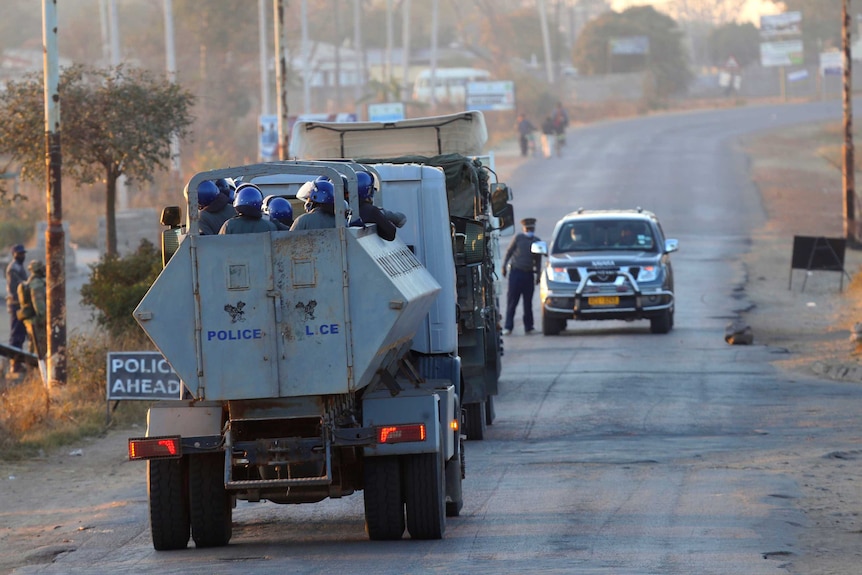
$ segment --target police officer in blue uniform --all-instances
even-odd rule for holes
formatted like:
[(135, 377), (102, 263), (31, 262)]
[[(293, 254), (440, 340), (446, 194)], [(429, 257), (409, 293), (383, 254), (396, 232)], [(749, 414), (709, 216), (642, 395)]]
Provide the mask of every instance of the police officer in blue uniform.
[(541, 255), (531, 253), (531, 245), (540, 239), (535, 234), (536, 218), (526, 218), (521, 221), (523, 231), (514, 237), (507, 250), (503, 263), (503, 276), (508, 277), (507, 304), (503, 335), (511, 335), (514, 325), (514, 317), (518, 303), (522, 298), (524, 330), (527, 335), (534, 333), (534, 321), (532, 309), (532, 299), (535, 286), (540, 282), (541, 266)]

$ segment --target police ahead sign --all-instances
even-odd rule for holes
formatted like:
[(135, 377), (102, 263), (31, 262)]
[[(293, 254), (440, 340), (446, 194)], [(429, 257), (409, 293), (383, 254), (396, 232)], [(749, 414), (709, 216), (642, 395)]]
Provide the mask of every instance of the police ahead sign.
[(172, 369), (161, 353), (157, 352), (109, 352), (107, 359), (107, 400), (147, 400), (180, 399), (182, 386), (179, 376)]

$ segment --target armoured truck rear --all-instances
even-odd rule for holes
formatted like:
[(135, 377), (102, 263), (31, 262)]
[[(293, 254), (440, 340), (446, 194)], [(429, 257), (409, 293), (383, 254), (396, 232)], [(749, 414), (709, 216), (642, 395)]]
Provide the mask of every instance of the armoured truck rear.
[[(404, 181), (396, 165), (418, 165), (438, 168), (443, 174), (442, 187), (447, 199), (446, 213), (424, 213), (419, 225), (436, 225), (432, 218), (439, 217), (445, 220), (451, 232), (430, 253), (451, 253), (451, 268), (455, 270), (457, 290), (456, 315), (458, 334), (451, 351), (459, 356), (461, 385), (460, 394), (465, 413), (464, 431), (468, 439), (484, 439), (487, 424), (494, 420), (493, 398), (498, 392), (498, 383), (502, 368), (503, 342), (501, 335), (501, 260), (500, 237), (502, 231), (511, 229), (514, 219), (509, 188), (498, 180), (483, 149), (487, 139), (487, 130), (481, 112), (472, 112), (383, 123), (373, 122), (346, 123), (296, 122), (292, 133), (290, 155), (297, 158), (349, 158), (375, 167), (380, 178), (380, 205), (384, 208), (407, 212), (422, 202), (415, 187), (401, 185)], [(440, 281), (443, 277), (432, 271)]]
[(164, 269), (133, 314), (184, 382), (183, 397), (151, 406), (146, 436), (128, 440), (130, 459), (146, 460), (152, 540), (157, 550), (185, 548), (191, 538), (198, 547), (222, 546), (231, 539), (232, 510), (237, 500), (304, 504), (364, 491), (367, 533), (371, 539), (400, 539), (406, 529), (414, 539), (442, 538), (448, 516), (458, 515), (462, 505), (461, 484), (464, 469), (457, 381), (422, 376), (411, 348), (442, 288), (402, 240), (383, 241), (372, 226), (350, 227), (346, 225), (346, 206), (336, 201), (336, 228), (211, 236), (198, 234), (196, 188), (203, 181), (229, 177), (248, 182), (312, 180), (322, 175), (333, 181), (339, 198), (345, 177), (352, 210), (358, 213), (355, 164), (324, 162), (275, 162), (196, 174), (184, 190), (188, 199), (186, 225), (181, 225), (178, 208), (165, 209)]

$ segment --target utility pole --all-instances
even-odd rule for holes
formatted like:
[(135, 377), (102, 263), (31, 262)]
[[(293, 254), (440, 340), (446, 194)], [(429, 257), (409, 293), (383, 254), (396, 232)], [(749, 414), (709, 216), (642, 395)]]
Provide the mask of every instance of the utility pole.
[(45, 131), (46, 135), (47, 205), (46, 253), (47, 265), (46, 273), (47, 287), (47, 332), (46, 368), (43, 376), (49, 392), (65, 385), (67, 381), (66, 358), (66, 292), (65, 269), (65, 236), (62, 223), (60, 109), (58, 47), (57, 0), (42, 0), (43, 20), (44, 86)]
[(402, 58), (402, 69), (401, 88), (398, 100), (403, 101), (409, 98), (408, 91), (409, 62), (410, 58), (410, 16), (411, 0), (404, 0), (401, 7), (402, 11), (402, 43), (403, 47)]
[(438, 60), (438, 53), (439, 5), (439, 0), (432, 0), (432, 7), (431, 30), (430, 78), (431, 92), (431, 102), (432, 108), (436, 109), (437, 105), (436, 90), (436, 75)]
[(259, 39), (259, 50), (261, 86), (261, 115), (269, 115), (271, 106), (270, 103), (270, 98), (268, 74), (267, 42), (266, 36), (265, 7), (266, 0), (258, 0), (258, 17), (260, 38)]
[[(167, 78), (172, 83), (176, 83), (177, 77), (177, 70), (175, 53), (174, 34), (174, 24), (172, 8), (172, 0), (164, 0), (163, 5), (165, 25), (165, 38), (166, 66)], [(181, 180), (180, 143), (179, 138), (177, 134), (172, 134), (170, 143), (171, 169), (177, 180)]]
[[(278, 158), (283, 161), (288, 159), (289, 144), (287, 84), (286, 78), (287, 68), (285, 49), (286, 44), (284, 34), (284, 14), (287, 7), (286, 0), (274, 0), (275, 32), (274, 31), (276, 66), (276, 81), (278, 97), (276, 105), (278, 120)], [(305, 0), (303, 0), (303, 14), (305, 7)]]
[(843, 78), (844, 145), (843, 150), (843, 182), (844, 204), (844, 234), (849, 245), (853, 246), (857, 245), (857, 227), (855, 213), (855, 164), (852, 125), (852, 66), (850, 33), (851, 17), (849, 9), (850, 0), (842, 0), (842, 45), (844, 57)]
[(546, 7), (545, 0), (538, 0), (538, 7), (543, 43), (547, 80), (550, 84), (554, 84), (554, 78), (552, 56), (550, 45)]

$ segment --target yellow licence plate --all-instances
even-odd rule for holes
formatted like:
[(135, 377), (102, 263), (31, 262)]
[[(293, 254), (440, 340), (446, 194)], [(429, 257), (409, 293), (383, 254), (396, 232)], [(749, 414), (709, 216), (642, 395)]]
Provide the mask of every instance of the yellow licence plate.
[(593, 297), (588, 297), (588, 304), (591, 306), (604, 306), (619, 305), (619, 296), (595, 296)]

